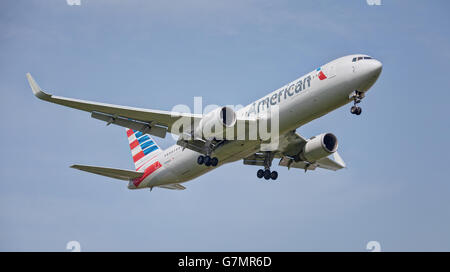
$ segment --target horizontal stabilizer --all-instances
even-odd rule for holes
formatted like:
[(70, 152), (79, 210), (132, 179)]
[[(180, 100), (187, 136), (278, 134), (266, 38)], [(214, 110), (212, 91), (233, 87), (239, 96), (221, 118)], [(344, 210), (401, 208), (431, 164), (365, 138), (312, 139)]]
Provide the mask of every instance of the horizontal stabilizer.
[(186, 189), (185, 187), (179, 184), (168, 184), (166, 185), (159, 185), (158, 187), (166, 189), (177, 190), (182, 190)]
[(144, 172), (135, 171), (110, 168), (92, 166), (82, 165), (72, 165), (71, 168), (74, 168), (83, 171), (91, 173), (108, 177), (122, 180), (129, 181), (143, 176)]

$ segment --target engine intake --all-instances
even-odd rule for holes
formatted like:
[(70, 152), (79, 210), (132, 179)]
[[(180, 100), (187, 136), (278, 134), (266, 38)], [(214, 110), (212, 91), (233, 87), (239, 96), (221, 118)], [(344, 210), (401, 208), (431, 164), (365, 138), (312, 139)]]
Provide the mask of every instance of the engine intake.
[(304, 146), (302, 151), (300, 154), (300, 158), (305, 161), (314, 162), (320, 159), (328, 156), (336, 151), (338, 147), (338, 141), (335, 135), (331, 133), (324, 133), (317, 136), (310, 138)]
[(225, 133), (229, 128), (233, 128), (236, 123), (236, 115), (234, 110), (230, 107), (224, 106), (225, 107), (220, 107), (204, 115), (195, 131), (196, 137), (201, 137), (206, 139), (210, 139), (214, 138), (219, 139), (225, 139)]

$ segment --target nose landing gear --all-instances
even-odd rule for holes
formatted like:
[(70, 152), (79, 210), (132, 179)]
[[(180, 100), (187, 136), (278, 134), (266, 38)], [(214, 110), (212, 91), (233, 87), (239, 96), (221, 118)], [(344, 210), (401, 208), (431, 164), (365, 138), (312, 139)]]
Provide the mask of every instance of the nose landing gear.
[(351, 100), (352, 98), (354, 102), (354, 105), (351, 107), (350, 112), (353, 114), (360, 115), (362, 111), (362, 109), (356, 105), (362, 102), (361, 101), (364, 97), (364, 93), (356, 90), (350, 95)]
[(359, 107), (355, 105), (351, 107), (350, 112), (353, 114), (360, 115), (362, 111), (363, 110)]

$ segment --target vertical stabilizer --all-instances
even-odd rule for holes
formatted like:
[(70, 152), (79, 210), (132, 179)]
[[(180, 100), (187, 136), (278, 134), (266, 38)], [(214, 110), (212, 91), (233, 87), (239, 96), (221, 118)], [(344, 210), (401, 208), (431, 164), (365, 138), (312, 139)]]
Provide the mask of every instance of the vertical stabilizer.
[(136, 170), (143, 170), (142, 167), (148, 162), (157, 156), (162, 152), (161, 148), (158, 146), (151, 136), (147, 134), (143, 134), (142, 132), (130, 129), (126, 129), (127, 134), (130, 148), (131, 150), (133, 161), (134, 161)]

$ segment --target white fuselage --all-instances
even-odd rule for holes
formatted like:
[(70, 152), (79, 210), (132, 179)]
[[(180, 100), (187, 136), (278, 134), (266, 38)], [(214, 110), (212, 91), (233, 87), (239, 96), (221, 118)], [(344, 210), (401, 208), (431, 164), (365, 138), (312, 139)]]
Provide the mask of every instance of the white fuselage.
[[(377, 79), (381, 71), (381, 63), (374, 59), (352, 62), (353, 58), (364, 56), (359, 54), (347, 56), (334, 60), (320, 67), (321, 71), (326, 75), (326, 79), (320, 80), (317, 69), (299, 78), (277, 90), (250, 104), (236, 112), (236, 118), (251, 117), (255, 112), (264, 110), (266, 106), (263, 101), (279, 106), (279, 135), (293, 130), (342, 106), (352, 101), (350, 94), (356, 90), (363, 92), (367, 92)], [(144, 188), (167, 184), (180, 183), (185, 182), (204, 174), (215, 168), (197, 164), (197, 158), (200, 153), (174, 145), (164, 151), (150, 162), (151, 163), (157, 160), (161, 163), (162, 167), (150, 175), (137, 188)], [(219, 159), (219, 165), (240, 160), (260, 150), (260, 142), (256, 141), (235, 140), (226, 142), (223, 146), (214, 151), (214, 156)], [(295, 90), (295, 86), (299, 86), (299, 81), (303, 82), (301, 89)], [(136, 189), (130, 181), (129, 189)]]

